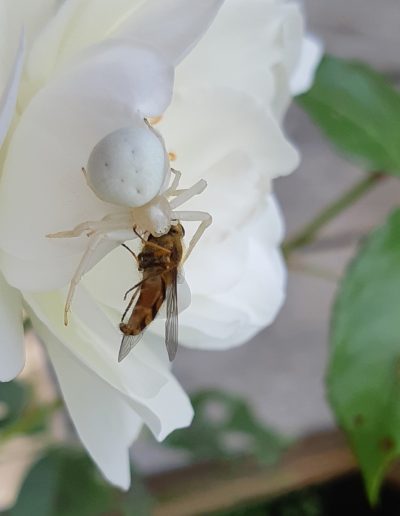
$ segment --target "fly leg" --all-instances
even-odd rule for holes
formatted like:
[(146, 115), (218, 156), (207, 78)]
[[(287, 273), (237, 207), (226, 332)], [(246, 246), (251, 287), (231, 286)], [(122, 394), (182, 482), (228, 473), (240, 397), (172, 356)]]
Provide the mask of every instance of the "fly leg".
[(134, 226), (133, 231), (141, 241), (142, 241), (144, 245), (152, 247), (165, 254), (171, 254), (171, 251), (159, 245), (152, 241), (146, 240), (137, 232), (136, 226)]
[(127, 245), (123, 243), (122, 245), (121, 243), (122, 247), (123, 247), (132, 255), (136, 262), (139, 267), (139, 261), (138, 257)]
[(140, 287), (143, 282), (144, 281), (141, 281), (125, 293), (124, 300), (125, 300), (128, 294), (132, 291), (134, 291), (134, 292), (128, 305), (121, 318), (121, 322), (122, 324), (124, 320), (131, 307), (136, 299), (138, 294), (140, 291)]
[(189, 256), (205, 231), (212, 223), (212, 218), (210, 214), (205, 212), (195, 211), (174, 211), (172, 216), (176, 219), (180, 221), (191, 221), (200, 222), (198, 227), (190, 242), (184, 257), (182, 261), (182, 265), (186, 261)]
[[(148, 280), (156, 277), (162, 275), (162, 272), (158, 272), (154, 274), (148, 276), (126, 291), (125, 295), (124, 296), (124, 301), (125, 301), (130, 292), (131, 292), (137, 288), (142, 286), (143, 283)], [(123, 319), (126, 314), (126, 312), (123, 317)], [(126, 311), (131, 307), (129, 306), (127, 310)]]

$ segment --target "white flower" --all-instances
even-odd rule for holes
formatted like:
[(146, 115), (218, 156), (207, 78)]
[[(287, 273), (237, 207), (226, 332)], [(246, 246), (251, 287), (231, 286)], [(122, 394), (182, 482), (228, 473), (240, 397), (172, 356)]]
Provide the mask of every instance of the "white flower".
[[(183, 181), (188, 185), (204, 176), (210, 187), (187, 208), (210, 211), (215, 221), (189, 260), (185, 272), (194, 297), (191, 306), (180, 318), (181, 342), (187, 346), (220, 349), (240, 344), (273, 320), (284, 298), (285, 270), (278, 248), (282, 235), (281, 217), (271, 192), (273, 178), (294, 171), (299, 156), (285, 137), (279, 124), (291, 98), (289, 83), (302, 46), (302, 19), (297, 5), (281, 0), (227, 0), (206, 36), (193, 48), (215, 17), (224, 0), (66, 0), (58, 7), (57, 0), (5, 0), (0, 6), (0, 29), (0, 63), (9, 75), (0, 77), (0, 136), (8, 135), (1, 149), (0, 222), (0, 309), (0, 380), (7, 381), (23, 367), (22, 302), (26, 308), (51, 357), (66, 403), (81, 439), (108, 480), (124, 488), (129, 485), (128, 448), (145, 422), (160, 440), (172, 430), (190, 424), (192, 409), (186, 396), (168, 370), (161, 322), (154, 323), (141, 342), (121, 365), (116, 360), (120, 339), (117, 323), (123, 306), (121, 294), (134, 283), (138, 274), (122, 249), (102, 249), (104, 257), (85, 277), (75, 299), (69, 327), (62, 325), (65, 289), (87, 244), (85, 237), (52, 242), (44, 235), (74, 226), (86, 220), (98, 220), (110, 211), (110, 206), (96, 197), (83, 180), (81, 169), (97, 141), (117, 128), (128, 126), (135, 117), (163, 117), (158, 128), (169, 151), (177, 156), (175, 167), (183, 172)], [(26, 36), (16, 38), (23, 23)], [(174, 66), (177, 74), (172, 104)]]
[(323, 45), (320, 39), (313, 35), (308, 34), (303, 40), (301, 54), (301, 55), (290, 81), (290, 88), (293, 95), (299, 95), (308, 91), (311, 87), (314, 81), (314, 77), (316, 69), (323, 55)]
[[(0, 4), (1, 39), (0, 70), (8, 69), (8, 75), (1, 75), (0, 136), (8, 135), (1, 150), (0, 267), (7, 281), (1, 278), (1, 303), (0, 377), (4, 382), (16, 375), (23, 365), (22, 300), (48, 350), (70, 413), (81, 439), (109, 481), (126, 488), (129, 484), (128, 448), (137, 435), (144, 421), (160, 440), (172, 430), (190, 424), (193, 411), (186, 395), (169, 372), (164, 350), (156, 345), (138, 347), (121, 365), (115, 360), (120, 338), (117, 326), (111, 322), (90, 291), (82, 288), (74, 305), (74, 315), (67, 329), (63, 326), (62, 315), (66, 285), (85, 245), (85, 241), (51, 242), (44, 235), (83, 220), (100, 218), (109, 207), (94, 196), (84, 183), (80, 169), (97, 141), (116, 128), (127, 126), (135, 116), (161, 116), (171, 101), (174, 68), (193, 46), (212, 21), (223, 0), (204, 0), (200, 3), (183, 0), (159, 0), (106, 2), (99, 0), (72, 0), (61, 3), (45, 0), (30, 2), (9, 0)], [(132, 284), (129, 268), (124, 279), (124, 288)], [(26, 35), (17, 41), (23, 25)]]
[[(303, 38), (303, 21), (300, 8), (296, 3), (279, 0), (226, 0), (212, 26), (199, 44), (177, 69), (173, 100), (158, 128), (177, 159), (173, 166), (183, 171), (188, 185), (203, 177), (208, 181), (208, 188), (203, 194), (186, 205), (190, 209), (205, 209), (213, 215), (213, 223), (185, 267), (185, 274), (192, 293), (192, 304), (180, 317), (180, 334), (182, 343), (189, 347), (208, 349), (226, 349), (244, 343), (274, 320), (285, 298), (286, 271), (279, 248), (283, 235), (283, 222), (272, 189), (272, 179), (292, 172), (298, 165), (298, 155), (282, 132), (281, 121), (293, 95), (304, 92), (311, 84), (314, 71), (321, 57), (321, 46), (315, 38)], [(162, 339), (164, 326), (157, 320), (151, 329)]]

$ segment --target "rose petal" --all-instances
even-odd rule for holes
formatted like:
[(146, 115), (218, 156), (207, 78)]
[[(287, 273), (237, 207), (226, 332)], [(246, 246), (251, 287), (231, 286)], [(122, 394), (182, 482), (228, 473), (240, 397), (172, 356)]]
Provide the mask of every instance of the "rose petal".
[(304, 38), (302, 48), (301, 57), (291, 78), (291, 90), (293, 95), (299, 95), (309, 90), (314, 82), (315, 73), (323, 55), (324, 49), (321, 40), (312, 35), (309, 35)]
[(25, 360), (24, 343), (24, 336), (22, 312), (22, 299), (20, 293), (9, 286), (2, 275), (0, 273), (0, 381), (4, 382), (9, 381), (16, 377), (23, 368)]
[(176, 380), (171, 375), (169, 381), (160, 391), (156, 397), (150, 399), (144, 404), (140, 406), (131, 400), (130, 404), (143, 419), (150, 429), (157, 440), (162, 441), (172, 432), (177, 429), (190, 426), (194, 414), (189, 398)]
[(289, 84), (300, 57), (301, 47), (304, 31), (304, 20), (301, 11), (300, 6), (294, 3), (282, 4), (282, 9), (280, 27), (279, 42), (281, 50), (281, 55), (280, 60), (274, 70), (275, 84), (275, 92), (272, 101), (272, 107), (279, 121), (283, 119), (292, 97)]
[(27, 41), (29, 46), (37, 35), (56, 12), (60, 0), (36, 0), (32, 1), (20, 0), (3, 0), (8, 15), (7, 19), (8, 25), (7, 27), (9, 35), (18, 33), (23, 25), (26, 35)]
[(28, 71), (31, 89), (35, 91), (51, 77), (55, 71), (69, 62), (84, 49), (108, 37), (125, 37), (149, 46), (163, 54), (170, 63), (176, 63), (190, 50), (206, 30), (212, 21), (224, 0), (205, 0), (189, 3), (185, 0), (148, 0), (144, 3), (137, 0), (72, 0), (66, 0), (50, 24), (37, 40), (29, 58)]
[(294, 71), (298, 63), (301, 52), (301, 43), (303, 39), (304, 31), (304, 18), (302, 14), (301, 7), (298, 3), (292, 3), (288, 2), (282, 6), (282, 34), (281, 34), (283, 46), (282, 59), (283, 64), (287, 72), (289, 78)]
[(4, 91), (8, 80), (18, 46), (18, 37), (21, 31), (21, 24), (15, 31), (11, 32), (8, 29), (10, 21), (8, 12), (9, 8), (6, 2), (2, 1), (0, 4), (0, 94)]
[(73, 357), (64, 346), (49, 334), (44, 335), (41, 331), (41, 336), (44, 340), (57, 376), (63, 396), (78, 434), (83, 444), (97, 465), (109, 481), (123, 489), (128, 489), (130, 482), (129, 447), (139, 434), (142, 424), (141, 418), (135, 413), (121, 394)]
[[(121, 246), (110, 253), (87, 274), (83, 279), (83, 283), (92, 296), (103, 305), (119, 313), (119, 319), (128, 302), (123, 300), (125, 292), (136, 284), (142, 279), (142, 275), (138, 270), (137, 261)], [(134, 253), (139, 254), (142, 245), (138, 238), (136, 241), (126, 242), (126, 244)]]
[(230, 0), (225, 2), (211, 27), (196, 47), (177, 68), (176, 83), (176, 91), (203, 84), (215, 87), (226, 87), (239, 90), (267, 105), (275, 92), (273, 67), (282, 61), (281, 24), (282, 14), (282, 6), (280, 2), (259, 0)]
[(68, 327), (63, 326), (63, 310), (65, 298), (62, 292), (57, 292), (38, 294), (25, 294), (25, 299), (38, 320), (75, 355), (76, 359), (101, 377), (108, 383), (123, 394), (140, 402), (157, 394), (166, 381), (168, 372), (162, 364), (155, 360), (152, 352), (145, 347), (141, 348), (137, 347), (130, 354), (120, 365), (117, 361), (118, 352), (121, 341), (121, 336), (118, 328), (110, 322), (101, 310), (81, 287), (76, 294)]
[[(298, 163), (298, 154), (285, 138), (274, 117), (267, 111), (263, 111), (254, 99), (238, 92), (229, 90), (218, 91), (193, 89), (191, 94), (177, 95), (160, 126), (171, 151), (176, 153), (177, 159), (172, 165), (183, 172), (183, 186), (189, 186), (202, 177), (208, 181), (208, 187), (204, 192), (184, 205), (179, 209), (208, 211), (213, 217), (213, 223), (204, 235), (188, 261), (188, 283), (196, 294), (208, 295), (229, 290), (238, 280), (238, 272), (242, 270), (242, 263), (246, 260), (245, 225), (256, 216), (266, 203), (266, 196), (271, 187), (271, 179), (281, 174), (292, 172)], [(187, 230), (196, 224), (183, 223)], [(190, 239), (190, 231), (187, 231), (186, 242)]]
[(19, 44), (12, 69), (4, 90), (1, 95), (0, 100), (0, 149), (6, 136), (14, 114), (18, 95), (18, 91), (24, 59), (25, 38), (23, 31), (20, 36)]
[[(22, 258), (4, 252), (0, 250), (0, 269), (5, 275), (9, 284), (28, 292), (48, 291), (56, 289), (70, 282), (82, 258), (84, 250), (77, 250), (80, 252), (70, 255), (71, 251), (75, 249), (77, 245), (88, 246), (89, 240), (81, 239), (56, 240), (60, 247), (59, 251), (65, 250), (64, 255), (56, 258), (56, 261), (48, 263), (44, 260), (33, 260), (26, 256)], [(89, 265), (88, 270), (105, 256), (119, 245), (119, 243), (111, 240), (105, 240), (96, 250), (93, 255)]]
[[(123, 392), (132, 397), (131, 392), (135, 391), (140, 392), (146, 388), (142, 395), (144, 398), (151, 397), (159, 392), (159, 386), (163, 387), (170, 376), (169, 369), (170, 364), (166, 355), (163, 349), (155, 348), (151, 345), (139, 345), (134, 348), (126, 359), (121, 363), (115, 363), (116, 355), (115, 351), (119, 350), (121, 339), (121, 334), (119, 330), (119, 320), (115, 323), (92, 296), (86, 288), (82, 286), (77, 293), (75, 302), (76, 316), (81, 326), (85, 326), (85, 331), (93, 335), (93, 329), (98, 333), (105, 342), (106, 349), (112, 353), (112, 367), (116, 367), (121, 380), (125, 386)], [(131, 378), (134, 373), (135, 364), (139, 365), (144, 364), (150, 371), (150, 375), (147, 380), (143, 378), (141, 373), (138, 375), (137, 382)]]
[[(283, 261), (277, 246), (282, 237), (282, 221), (275, 200), (271, 197), (263, 212), (257, 214), (241, 228), (240, 241), (236, 240), (238, 249), (246, 249), (244, 258), (236, 268), (236, 275), (232, 275), (232, 285), (224, 290), (216, 291), (214, 284), (222, 270), (207, 266), (208, 274), (201, 275), (199, 264), (189, 259), (186, 265), (187, 279), (192, 291), (192, 304), (180, 317), (182, 343), (188, 346), (209, 349), (223, 349), (240, 345), (273, 321), (283, 302), (285, 291), (286, 273)], [(229, 263), (232, 255), (219, 253), (218, 244), (211, 245), (209, 241), (207, 247), (199, 250), (199, 254), (206, 253), (210, 256), (217, 254), (222, 263)], [(201, 286), (194, 280), (199, 274), (203, 277)], [(207, 258), (203, 255), (203, 268)]]
[(129, 397), (129, 403), (141, 417), (156, 438), (161, 441), (175, 429), (182, 428), (189, 426), (193, 417), (193, 410), (189, 398), (169, 370), (171, 365), (168, 358), (165, 348), (165, 338), (160, 339), (155, 335), (151, 331), (147, 332), (142, 341), (131, 354), (136, 352), (139, 356), (148, 361), (154, 367), (162, 371), (167, 380), (154, 397), (144, 399), (141, 403), (139, 398)]
[[(201, 88), (193, 88), (183, 91), (174, 96), (172, 103), (158, 127), (168, 145), (168, 150), (176, 154), (176, 160), (173, 164), (177, 169), (182, 171), (188, 184), (201, 177), (212, 180), (207, 174), (208, 170), (219, 165), (222, 160), (234, 153), (243, 163), (243, 156), (259, 167), (258, 174), (250, 172), (249, 182), (253, 184), (257, 175), (268, 189), (272, 178), (292, 172), (297, 165), (299, 159), (297, 151), (290, 145), (273, 116), (245, 93), (229, 89)], [(201, 202), (207, 191), (194, 202)], [(224, 206), (219, 201), (217, 205)]]
[[(179, 316), (179, 342), (183, 345), (191, 348), (223, 350), (238, 346), (249, 340), (263, 328), (273, 321), (282, 305), (285, 296), (286, 278), (286, 269), (281, 255), (277, 248), (283, 236), (283, 222), (275, 199), (271, 196), (260, 211), (247, 221), (236, 235), (229, 238), (232, 252), (228, 253), (225, 246), (222, 250), (218, 242), (198, 246), (199, 261), (194, 260), (194, 252), (186, 264), (187, 279), (192, 291), (192, 301), (190, 307)], [(157, 320), (152, 323), (150, 331), (159, 338), (159, 344), (163, 342), (165, 332), (161, 321)], [(226, 278), (225, 268), (231, 269), (229, 284)], [(236, 260), (235, 253), (239, 254), (240, 260)], [(212, 259), (216, 254), (215, 265)]]
[[(124, 489), (128, 489), (130, 481), (128, 449), (139, 432), (143, 421), (147, 424), (158, 439), (162, 439), (172, 431), (190, 424), (193, 414), (189, 399), (172, 376), (167, 371), (168, 381), (155, 397), (140, 401), (131, 396), (123, 395), (73, 356), (68, 349), (51, 334), (46, 327), (34, 316), (35, 328), (45, 343), (54, 366), (70, 414), (81, 440), (108, 480)], [(154, 363), (162, 363), (157, 351), (153, 356)]]
[(36, 35), (55, 11), (57, 0), (37, 0), (33, 1), (19, 0), (2, 0), (0, 3), (0, 91), (2, 92), (6, 84), (19, 43), (19, 36), (23, 28), (28, 48), (30, 47)]
[(160, 52), (172, 63), (176, 65), (189, 53), (206, 31), (213, 21), (224, 0), (205, 0), (190, 2), (186, 0), (148, 0), (141, 4), (139, 9), (133, 8), (134, 12), (130, 17), (129, 12), (125, 14), (125, 21), (121, 20), (121, 25), (116, 27), (116, 34), (131, 37), (155, 48)]
[(26, 73), (27, 79), (27, 93), (31, 96), (47, 82), (56, 71), (62, 69), (62, 67), (84, 49), (103, 40), (110, 27), (128, 10), (139, 4), (138, 0), (87, 0), (65, 0), (61, 3), (57, 2), (58, 9), (45, 28), (36, 38), (28, 57)]
[[(154, 115), (164, 110), (171, 96), (173, 77), (172, 69), (148, 50), (135, 47), (125, 42), (114, 42), (107, 45), (102, 45), (86, 59), (67, 73), (60, 76), (37, 94), (23, 115), (13, 136), (4, 167), (4, 172), (0, 188), (0, 247), (8, 254), (24, 260), (28, 255), (30, 260), (46, 264), (52, 285), (58, 287), (65, 284), (66, 268), (71, 271), (70, 256), (82, 254), (87, 245), (87, 237), (65, 241), (47, 239), (46, 234), (71, 228), (80, 223), (89, 220), (98, 220), (116, 208), (99, 200), (86, 185), (81, 169), (86, 163), (93, 146), (106, 134), (120, 127), (144, 122), (137, 116)], [(28, 270), (34, 280), (35, 273), (33, 268)], [(35, 288), (43, 288), (39, 278)], [(23, 282), (14, 285), (24, 289)], [(44, 187), (47, 195), (42, 195)]]

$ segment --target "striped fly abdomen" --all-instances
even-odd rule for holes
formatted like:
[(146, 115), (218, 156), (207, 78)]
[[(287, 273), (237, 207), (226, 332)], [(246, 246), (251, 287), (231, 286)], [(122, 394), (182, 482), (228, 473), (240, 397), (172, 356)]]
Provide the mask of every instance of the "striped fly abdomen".
[[(156, 317), (165, 299), (165, 284), (162, 275), (158, 273), (158, 275), (144, 280), (141, 286), (139, 296), (127, 324), (121, 322), (120, 327), (121, 332), (125, 335), (139, 335)], [(152, 271), (148, 270), (149, 277)]]

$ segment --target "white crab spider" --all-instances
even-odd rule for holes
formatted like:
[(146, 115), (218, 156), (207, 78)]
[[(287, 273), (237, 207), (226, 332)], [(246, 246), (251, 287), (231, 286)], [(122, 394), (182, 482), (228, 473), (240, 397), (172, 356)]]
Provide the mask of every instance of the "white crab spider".
[[(46, 235), (50, 238), (74, 238), (86, 233), (89, 238), (88, 245), (71, 281), (64, 310), (64, 323), (68, 325), (68, 314), (76, 288), (84, 274), (88, 269), (94, 253), (100, 244), (106, 239), (121, 243), (135, 238), (139, 232), (144, 238), (150, 234), (157, 237), (168, 233), (172, 224), (179, 221), (196, 221), (200, 223), (189, 244), (183, 260), (186, 260), (206, 229), (212, 222), (211, 215), (205, 212), (195, 211), (176, 211), (176, 209), (194, 196), (202, 193), (207, 186), (206, 181), (201, 180), (188, 189), (178, 190), (181, 173), (170, 168), (168, 156), (161, 138), (146, 120), (144, 124), (118, 129), (105, 137), (92, 149), (86, 169), (82, 169), (89, 186), (98, 197), (106, 202), (123, 207), (121, 211), (107, 215), (102, 220), (83, 222), (71, 230)], [(166, 187), (171, 171), (174, 176), (171, 185)]]

